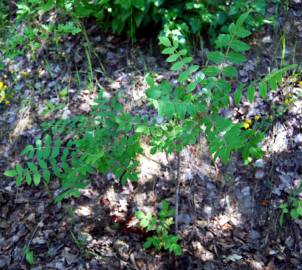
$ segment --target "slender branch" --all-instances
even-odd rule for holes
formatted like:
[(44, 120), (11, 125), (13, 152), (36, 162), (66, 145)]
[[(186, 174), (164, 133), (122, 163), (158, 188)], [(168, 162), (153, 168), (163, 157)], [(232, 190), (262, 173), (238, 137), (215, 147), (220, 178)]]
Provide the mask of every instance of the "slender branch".
[[(28, 243), (24, 246), (27, 250), (31, 244), (32, 241), (34, 237), (37, 232), (39, 227), (42, 226), (39, 224), (43, 224), (42, 223), (45, 219), (45, 217), (42, 217), (40, 221), (39, 221), (35, 227), (33, 232), (32, 233), (28, 242), (26, 242)], [(26, 255), (24, 254), (26, 253), (24, 253), (21, 259), (21, 262), (23, 262)]]
[(161, 162), (154, 159), (150, 157), (146, 154), (145, 153), (141, 153), (141, 155), (153, 162), (166, 169), (170, 170), (170, 167), (162, 163)]
[(176, 187), (175, 204), (175, 234), (177, 234), (178, 230), (178, 221), (179, 203), (179, 191), (180, 187), (179, 183), (180, 177), (180, 154), (178, 151), (176, 155), (177, 157), (177, 166), (176, 183)]

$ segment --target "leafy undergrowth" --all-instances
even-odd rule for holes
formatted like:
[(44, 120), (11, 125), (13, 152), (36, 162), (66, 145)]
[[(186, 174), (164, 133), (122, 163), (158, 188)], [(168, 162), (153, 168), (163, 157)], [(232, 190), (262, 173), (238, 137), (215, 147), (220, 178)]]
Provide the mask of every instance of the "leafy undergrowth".
[[(265, 153), (263, 158), (245, 166), (239, 156), (233, 156), (229, 165), (213, 162), (205, 138), (200, 136), (197, 144), (186, 147), (178, 154), (166, 155), (160, 152), (150, 156), (149, 138), (140, 138), (141, 144), (138, 161), (139, 181), (121, 186), (116, 176), (120, 172), (106, 173), (106, 165), (119, 170), (119, 164), (113, 164), (118, 156), (118, 162), (128, 161), (126, 157), (117, 155), (118, 151), (106, 151), (103, 175), (94, 172), (89, 176), (91, 183), (79, 191), (81, 196), (54, 205), (52, 198), (67, 191), (59, 183), (57, 177), (44, 172), (45, 186), (27, 188), (23, 185), (16, 188), (15, 183), (8, 179), (1, 182), (0, 200), (1, 204), (0, 219), (0, 268), (17, 269), (230, 269), (298, 269), (301, 265), (301, 223), (299, 219), (293, 221), (285, 211), (282, 219), (283, 227), (279, 226), (280, 215), (279, 207), (287, 206), (288, 213), (300, 207), (287, 195), (297, 199), (299, 195), (296, 191), (301, 181), (301, 126), (302, 122), (300, 74), (295, 77), (285, 78), (280, 86), (263, 101), (257, 96), (252, 104), (235, 102), (235, 106), (224, 110), (221, 114), (241, 123), (240, 131), (259, 130), (267, 135), (261, 147)], [(159, 126), (163, 120), (150, 105), (145, 102), (144, 91), (147, 87), (144, 78), (147, 71), (155, 73), (154, 79), (156, 83), (175, 79), (175, 73), (164, 70), (165, 65), (160, 58), (148, 55), (138, 48), (131, 52), (111, 36), (100, 46), (97, 36), (92, 44), (95, 49), (90, 53), (81, 42), (74, 47), (75, 40), (68, 41), (62, 51), (68, 57), (66, 63), (60, 58), (55, 61), (51, 59), (52, 48), (46, 49), (43, 56), (33, 66), (31, 59), (21, 57), (15, 61), (6, 61), (6, 68), (2, 72), (6, 89), (20, 89), (11, 103), (1, 107), (3, 113), (1, 118), (5, 131), (1, 131), (1, 171), (19, 163), (33, 172), (33, 178), (24, 177), (25, 182), (37, 184), (42, 182), (35, 166), (45, 167), (43, 162), (47, 146), (53, 143), (60, 147), (86, 130), (75, 130), (72, 123), (66, 136), (60, 137), (60, 123), (51, 130), (56, 139), (51, 143), (45, 131), (45, 122), (51, 127), (53, 119), (74, 119), (86, 128), (85, 116), (90, 115), (101, 84), (106, 98), (118, 97), (115, 106), (119, 108), (121, 103), (127, 113), (117, 114), (122, 120), (134, 116), (153, 117)], [(118, 134), (114, 128), (109, 134), (101, 134), (100, 141), (113, 145), (122, 143), (121, 133), (132, 135), (127, 126), (120, 121)], [(180, 169), (178, 200), (178, 236), (170, 235), (174, 214), (167, 205), (175, 206), (175, 196), (177, 189), (174, 183)], [(40, 152), (32, 163), (26, 164), (19, 153), (28, 144), (34, 145)], [(145, 241), (145, 247), (153, 246), (157, 249), (171, 250), (179, 256), (142, 248)], [(254, 64), (251, 60), (239, 68), (239, 74)], [(112, 111), (105, 112), (110, 118), (105, 124), (113, 128)], [(72, 162), (73, 143), (65, 159)], [(92, 61), (86, 58), (89, 53), (100, 56)], [(57, 159), (59, 152), (55, 150), (48, 154)], [(87, 137), (82, 146), (90, 145)], [(88, 149), (95, 155), (95, 146)], [(90, 63), (96, 66), (94, 70), (89, 68)], [(169, 108), (161, 112), (169, 115)], [(74, 163), (75, 170), (82, 164)], [(212, 53), (212, 62), (218, 59)], [(19, 173), (20, 168), (8, 174)], [(160, 137), (157, 141), (160, 147)]]

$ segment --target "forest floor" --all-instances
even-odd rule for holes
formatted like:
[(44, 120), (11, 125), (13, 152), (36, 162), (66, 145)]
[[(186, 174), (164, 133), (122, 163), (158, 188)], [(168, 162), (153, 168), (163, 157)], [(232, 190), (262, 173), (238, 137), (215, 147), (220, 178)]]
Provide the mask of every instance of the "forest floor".
[[(293, 221), (286, 218), (283, 227), (278, 224), (280, 213), (278, 206), (285, 201), (302, 180), (302, 78), (287, 77), (280, 88), (264, 101), (256, 99), (252, 106), (245, 103), (225, 113), (236, 119), (253, 119), (257, 115), (261, 116), (260, 121), (254, 124), (266, 130), (266, 138), (263, 144), (266, 154), (262, 159), (248, 166), (243, 165), (240, 157), (234, 156), (228, 167), (211, 161), (205, 140), (201, 137), (198, 144), (187, 148), (181, 154), (181, 162), (179, 229), (183, 254), (179, 257), (143, 248), (144, 235), (131, 230), (122, 224), (114, 224), (114, 217), (118, 216), (126, 220), (130, 218), (136, 209), (156, 211), (162, 200), (167, 199), (173, 206), (175, 202), (175, 185), (173, 176), (176, 169), (176, 162), (173, 156), (166, 157), (162, 152), (151, 157), (146, 146), (144, 156), (140, 157), (141, 175), (138, 183), (121, 188), (109, 175), (96, 175), (88, 188), (81, 191), (82, 195), (79, 199), (70, 199), (60, 204), (54, 204), (52, 199), (59, 189), (59, 183), (54, 179), (48, 188), (22, 186), (17, 188), (14, 181), (0, 175), (0, 269), (29, 269), (33, 270), (60, 269), (203, 269), (207, 270), (238, 269), (272, 270), (277, 269), (302, 269), (302, 220)], [(20, 158), (19, 153), (27, 143), (32, 143), (42, 135), (40, 124), (51, 119), (87, 113), (101, 86), (109, 97), (117, 92), (121, 92), (121, 98), (128, 110), (143, 115), (147, 107), (144, 102), (145, 74), (151, 71), (157, 73), (159, 79), (173, 76), (167, 70), (164, 58), (152, 48), (148, 40), (141, 39), (135, 48), (119, 38), (112, 36), (103, 37), (94, 29), (87, 29), (90, 45), (79, 36), (65, 41), (59, 49), (45, 46), (38, 54), (20, 57), (13, 61), (7, 59), (5, 68), (0, 74), (17, 93), (10, 105), (0, 108), (0, 174)], [(285, 58), (290, 62), (302, 60), (302, 9), (290, 9), (287, 14), (280, 15), (280, 28), (266, 27), (249, 41), (253, 48), (249, 54), (249, 61), (240, 68), (239, 76), (242, 82), (250, 81), (257, 76), (265, 74), (280, 63), (281, 47), (280, 43), (281, 32), (286, 36)], [(28, 245), (34, 254), (34, 266), (28, 266), (21, 249)], [(197, 63), (203, 64), (203, 51), (196, 49)], [(87, 62), (87, 51), (92, 61), (91, 73)], [(285, 102), (289, 96), (294, 98), (289, 102)]]

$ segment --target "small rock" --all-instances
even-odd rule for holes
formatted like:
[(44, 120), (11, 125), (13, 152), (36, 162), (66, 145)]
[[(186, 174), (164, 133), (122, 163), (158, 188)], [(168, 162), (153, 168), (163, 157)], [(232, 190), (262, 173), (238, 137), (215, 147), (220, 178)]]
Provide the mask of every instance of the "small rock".
[(55, 105), (59, 104), (60, 103), (60, 99), (58, 98), (52, 98), (50, 99), (50, 103), (51, 103)]
[(68, 109), (64, 109), (64, 110), (61, 117), (64, 121), (65, 120), (69, 118), (71, 114), (71, 111)]
[(256, 160), (254, 164), (256, 168), (264, 168), (265, 164), (264, 160), (263, 159), (260, 159)]
[(294, 242), (295, 242), (293, 238), (290, 236), (285, 240), (285, 245), (290, 249), (292, 249), (293, 245), (294, 247)]
[(10, 257), (8, 256), (0, 255), (0, 269), (4, 269), (10, 262)]
[(262, 43), (266, 44), (271, 43), (272, 43), (272, 39), (271, 36), (266, 36), (262, 39)]
[(203, 213), (207, 216), (205, 217), (209, 217), (208, 218), (212, 216), (213, 212), (213, 207), (209, 205), (205, 205), (203, 209)]
[(280, 175), (279, 178), (280, 179), (282, 184), (285, 188), (290, 187), (291, 187), (292, 183), (292, 177), (290, 175), (286, 174), (282, 175)]
[(129, 257), (129, 245), (123, 241), (118, 239), (119, 240), (115, 241), (113, 245), (115, 250), (123, 260), (128, 261)]
[(84, 112), (86, 113), (90, 112), (90, 108), (91, 109), (89, 104), (85, 103), (84, 103), (80, 105), (79, 109)]
[(297, 135), (296, 135), (294, 140), (297, 145), (302, 145), (302, 133), (301, 133)]
[(287, 131), (281, 123), (276, 123), (276, 134), (275, 142), (272, 147), (273, 152), (280, 153), (286, 151), (288, 148), (288, 146)]
[(263, 179), (265, 174), (263, 170), (261, 169), (257, 169), (255, 173), (255, 178), (258, 179)]
[(264, 265), (264, 264), (263, 262), (259, 262), (255, 260), (251, 260), (250, 262), (250, 266), (251, 266), (253, 270), (262, 270)]
[(179, 214), (178, 217), (178, 221), (180, 224), (184, 224), (188, 225), (188, 224), (192, 223), (192, 219), (191, 215), (187, 214)]
[(193, 240), (192, 245), (193, 249), (196, 256), (197, 257), (198, 257), (203, 261), (212, 261), (214, 258), (214, 254), (206, 249), (200, 242), (194, 241)]
[(238, 261), (242, 259), (242, 256), (237, 254), (233, 254), (229, 255), (226, 259), (227, 261), (231, 261), (234, 262)]
[(77, 255), (70, 253), (65, 249), (64, 248), (63, 254), (62, 254), (66, 261), (68, 265), (70, 265), (76, 262), (77, 258)]
[(55, 264), (55, 268), (59, 270), (64, 270), (65, 268), (64, 263), (60, 262), (56, 262)]
[(79, 239), (87, 243), (88, 243), (92, 242), (93, 238), (92, 235), (86, 232), (80, 232)]
[(27, 217), (27, 221), (31, 222), (35, 222), (35, 213), (32, 213)]
[(255, 230), (251, 230), (249, 233), (249, 237), (253, 240), (261, 239), (260, 238), (261, 236), (259, 232)]
[(214, 184), (210, 182), (208, 182), (206, 186), (207, 189), (212, 191), (216, 190), (216, 188), (215, 184)]
[(219, 219), (218, 222), (220, 226), (222, 226), (229, 222), (230, 220), (230, 218), (229, 217), (225, 215), (221, 215), (218, 219)]
[(40, 237), (35, 237), (32, 241), (32, 243), (38, 245), (42, 245), (46, 243), (47, 242), (44, 238)]

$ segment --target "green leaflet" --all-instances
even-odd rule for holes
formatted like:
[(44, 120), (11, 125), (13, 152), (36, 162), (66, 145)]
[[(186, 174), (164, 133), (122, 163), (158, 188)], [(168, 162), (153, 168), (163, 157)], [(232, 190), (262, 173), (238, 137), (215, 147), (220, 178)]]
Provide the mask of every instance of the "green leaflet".
[(217, 76), (220, 72), (220, 69), (218, 67), (214, 66), (210, 66), (204, 69), (203, 70), (204, 74), (209, 77), (213, 77)]
[(255, 88), (253, 85), (250, 85), (247, 90), (247, 98), (250, 103), (254, 102)]
[(32, 178), (29, 170), (27, 169), (23, 170), (25, 171), (25, 179), (27, 184), (30, 185), (31, 185), (32, 181)]
[(162, 52), (162, 54), (169, 54), (167, 55), (172, 54), (175, 52), (176, 48), (174, 47), (168, 47), (170, 48), (165, 48)]
[(32, 162), (27, 162), (27, 165), (29, 169), (30, 169), (33, 174), (33, 182), (35, 186), (38, 186), (40, 184), (41, 176), (38, 170), (36, 165)]
[(169, 38), (165, 37), (159, 37), (159, 44), (164, 45), (166, 47), (171, 47), (172, 45)]
[(225, 57), (223, 53), (218, 51), (214, 51), (216, 52), (209, 52), (207, 56), (209, 61), (211, 61), (217, 64), (223, 63), (225, 59)]
[(244, 27), (236, 25), (237, 24), (232, 23), (229, 27), (229, 30), (230, 34), (231, 34), (239, 38), (245, 38), (251, 35), (251, 32), (250, 31), (245, 29)]
[(249, 50), (250, 48), (250, 46), (244, 42), (243, 42), (239, 40), (235, 39), (230, 42), (230, 47), (236, 52), (244, 52)]
[(4, 175), (8, 177), (13, 177), (17, 176), (17, 171), (15, 170), (8, 170), (4, 172)]
[(243, 85), (241, 84), (236, 90), (234, 94), (234, 99), (235, 105), (239, 105), (240, 102), (242, 97), (242, 93)]
[(231, 66), (226, 66), (228, 67), (223, 68), (222, 72), (225, 77), (234, 78), (232, 77), (237, 77), (237, 69), (235, 67)]
[(246, 61), (247, 60), (245, 56), (240, 53), (236, 52), (232, 52), (231, 50), (227, 56), (227, 60), (234, 64), (240, 64)]
[(267, 94), (267, 89), (268, 91), (267, 87), (267, 83), (265, 81), (261, 81), (263, 82), (260, 82), (259, 87), (259, 93), (262, 98), (266, 98)]
[(17, 187), (21, 185), (22, 184), (23, 176), (23, 171), (24, 171), (21, 165), (19, 164), (17, 164), (16, 167), (17, 176), (16, 183)]
[(185, 64), (183, 61), (179, 61), (175, 63), (171, 66), (170, 70), (171, 69), (173, 71), (178, 71), (182, 69)]

